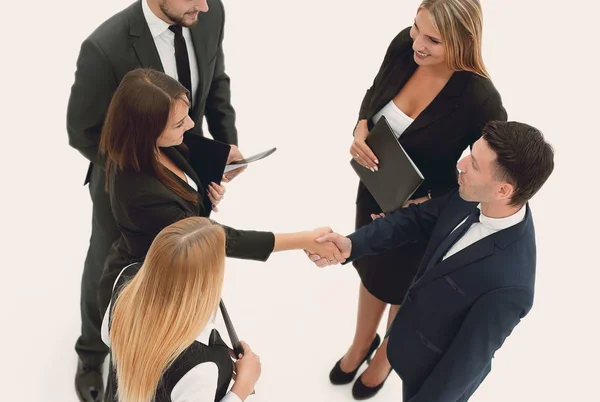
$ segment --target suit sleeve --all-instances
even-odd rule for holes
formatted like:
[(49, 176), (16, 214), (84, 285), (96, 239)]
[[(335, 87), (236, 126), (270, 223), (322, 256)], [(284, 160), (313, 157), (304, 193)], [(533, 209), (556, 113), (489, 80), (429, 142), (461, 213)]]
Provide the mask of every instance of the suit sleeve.
[(450, 199), (457, 191), (453, 191), (441, 197), (437, 197), (419, 204), (411, 204), (407, 207), (399, 209), (360, 228), (348, 236), (352, 243), (351, 254), (345, 263), (353, 261), (363, 256), (368, 255), (380, 254), (386, 250), (406, 244), (429, 239), (432, 232), (442, 211)]
[[(471, 122), (467, 127), (468, 144), (470, 149), (472, 149), (473, 143), (481, 137), (483, 127), (490, 121), (494, 120), (507, 121), (507, 114), (505, 109), (502, 104), (501, 98), (498, 92), (494, 92), (490, 95), (481, 103), (477, 105), (476, 112), (472, 113)], [(441, 183), (437, 185), (432, 185), (430, 192), (431, 197), (437, 197), (446, 193), (458, 185), (454, 181), (450, 187), (447, 183)]]
[(484, 295), (475, 303), (467, 315), (459, 331), (440, 361), (435, 367), (418, 392), (408, 402), (443, 402), (459, 400), (464, 393), (475, 384), (490, 363), (495, 351), (499, 349), (515, 327), (527, 313), (531, 305), (531, 294), (529, 290), (517, 288), (505, 288), (495, 290)]
[(367, 91), (361, 103), (358, 120), (368, 119), (368, 111), (371, 99), (372, 90), (376, 83), (382, 79), (383, 77), (386, 66), (391, 62), (397, 52), (405, 47), (408, 42), (410, 28), (407, 28), (402, 31), (393, 39), (388, 48), (384, 57), (383, 61), (371, 87)]
[[(131, 207), (131, 211), (129, 215), (133, 225), (148, 234), (148, 238), (154, 239), (162, 229), (182, 219), (197, 215), (190, 214), (171, 201), (152, 200), (151, 196), (146, 195), (135, 197), (130, 203)], [(226, 252), (227, 256), (236, 258), (263, 261), (268, 259), (274, 248), (275, 237), (273, 233), (269, 232), (242, 230), (238, 230), (221, 224), (226, 233)], [(151, 244), (146, 244), (148, 250)]]
[(498, 92), (494, 92), (482, 104), (480, 113), (475, 114), (472, 123), (471, 133), (469, 142), (471, 143), (469, 145), (472, 150), (473, 143), (477, 141), (481, 137), (483, 128), (489, 121), (507, 121), (507, 112), (503, 106), (500, 94)]
[(76, 149), (90, 161), (104, 169), (105, 165), (105, 160), (99, 156), (98, 152), (101, 132), (104, 119), (113, 93), (117, 89), (118, 83), (111, 66), (102, 49), (93, 40), (87, 39), (82, 44), (77, 62), (74, 84), (71, 89), (67, 110), (67, 130), (69, 138), (69, 144)]
[(222, 2), (218, 2), (218, 6), (222, 9), (223, 20), (219, 42), (219, 46), (217, 51), (213, 77), (207, 98), (205, 114), (207, 121), (209, 131), (215, 140), (238, 146), (238, 139), (237, 130), (235, 126), (235, 111), (231, 103), (230, 77), (225, 73), (224, 53), (222, 44), (224, 32), (224, 11)]
[(275, 243), (275, 237), (273, 233), (269, 232), (245, 230), (239, 230), (223, 225), (227, 236), (227, 244), (226, 253), (228, 257), (251, 260), (262, 261), (266, 261), (273, 251)]

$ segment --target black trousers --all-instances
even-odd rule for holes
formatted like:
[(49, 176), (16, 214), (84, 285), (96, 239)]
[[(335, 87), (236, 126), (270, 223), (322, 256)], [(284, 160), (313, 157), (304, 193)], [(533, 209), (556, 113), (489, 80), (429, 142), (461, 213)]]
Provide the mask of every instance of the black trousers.
[(108, 352), (108, 349), (101, 339), (101, 327), (102, 319), (98, 302), (98, 294), (99, 284), (109, 250), (113, 243), (120, 237), (120, 233), (115, 223), (110, 204), (109, 196), (105, 190), (105, 171), (97, 166), (93, 166), (90, 177), (89, 189), (93, 205), (92, 220), (92, 233), (82, 276), (80, 302), (82, 324), (81, 329), (81, 334), (75, 345), (76, 352), (81, 360), (91, 365), (97, 365), (103, 363)]

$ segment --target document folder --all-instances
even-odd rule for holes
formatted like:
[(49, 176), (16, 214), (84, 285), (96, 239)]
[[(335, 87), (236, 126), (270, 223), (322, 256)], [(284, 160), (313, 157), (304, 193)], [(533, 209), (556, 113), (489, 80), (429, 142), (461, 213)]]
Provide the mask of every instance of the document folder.
[(376, 156), (379, 162), (377, 171), (373, 172), (352, 159), (351, 165), (363, 183), (367, 188), (383, 211), (388, 212), (399, 209), (413, 194), (425, 179), (399, 142), (393, 130), (383, 115), (375, 125), (366, 139), (366, 143)]

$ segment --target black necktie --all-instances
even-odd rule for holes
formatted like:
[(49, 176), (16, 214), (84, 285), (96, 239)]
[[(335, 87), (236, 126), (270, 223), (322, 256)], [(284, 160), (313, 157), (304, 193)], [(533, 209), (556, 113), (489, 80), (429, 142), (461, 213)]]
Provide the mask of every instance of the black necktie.
[(182, 34), (182, 25), (172, 25), (168, 27), (175, 35), (174, 46), (175, 44), (175, 54), (177, 71), (179, 82), (190, 92), (190, 99), (192, 99), (192, 90), (191, 79), (190, 64), (185, 39)]
[(474, 223), (479, 221), (480, 209), (476, 208), (468, 215), (467, 219), (450, 234), (447, 237), (438, 247), (435, 252), (430, 261), (429, 266), (439, 263), (443, 257), (458, 240), (471, 226)]

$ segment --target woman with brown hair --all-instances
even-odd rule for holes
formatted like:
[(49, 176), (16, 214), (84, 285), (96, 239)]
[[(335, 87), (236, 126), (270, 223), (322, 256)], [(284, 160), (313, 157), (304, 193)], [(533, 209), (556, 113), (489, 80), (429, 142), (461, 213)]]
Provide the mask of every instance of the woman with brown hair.
[[(478, 0), (424, 0), (419, 7), (412, 26), (401, 31), (390, 44), (379, 71), (362, 102), (350, 152), (353, 158), (365, 168), (377, 171), (378, 159), (364, 142), (373, 126), (383, 115), (387, 119), (405, 150), (426, 178), (407, 203), (419, 203), (449, 191), (457, 186), (456, 164), (464, 150), (478, 139), (485, 124), (492, 119), (506, 121), (507, 115), (498, 92), (490, 79), (482, 58), (482, 10)], [(356, 330), (352, 344), (346, 353), (330, 372), (330, 379), (333, 384), (345, 384), (353, 381), (360, 366), (376, 352), (368, 368), (355, 382), (352, 391), (355, 399), (366, 399), (376, 394), (383, 385), (391, 370), (386, 354), (387, 339), (381, 343), (376, 331), (386, 306), (390, 305), (387, 323), (389, 327), (404, 298), (424, 253), (426, 241), (399, 247), (376, 256), (367, 256), (353, 263), (361, 279)], [(364, 185), (359, 182), (356, 213), (356, 228), (366, 225), (383, 212)]]
[[(178, 81), (163, 73), (149, 69), (137, 69), (126, 74), (115, 92), (109, 106), (101, 138), (100, 149), (107, 157), (107, 182), (112, 210), (122, 237), (111, 247), (99, 288), (99, 301), (103, 315), (109, 301), (112, 287), (119, 272), (127, 265), (143, 260), (152, 242), (158, 233), (167, 226), (182, 219), (193, 216), (208, 216), (211, 210), (210, 202), (216, 203), (221, 194), (214, 190), (209, 202), (204, 196), (206, 183), (202, 183), (199, 177), (202, 173), (193, 169), (189, 162), (195, 158), (193, 149), (186, 150), (182, 145), (184, 133), (195, 125), (188, 115), (189, 103), (189, 93)], [(272, 252), (295, 249), (318, 250), (333, 262), (344, 260), (335, 246), (316, 244), (315, 239), (331, 229), (323, 228), (305, 232), (285, 234), (274, 234), (270, 232), (245, 231), (223, 226), (226, 234), (226, 254), (230, 257), (266, 261)]]
[(121, 271), (115, 284), (108, 312), (104, 317), (102, 329), (103, 340), (111, 347), (111, 382), (116, 387), (111, 390), (120, 402), (244, 401), (253, 390), (261, 371), (260, 360), (244, 342), (244, 354), (235, 364), (236, 379), (231, 391), (227, 392), (234, 370), (229, 350), (214, 327), (214, 320), (220, 300), (224, 274), (226, 234), (222, 227), (205, 218), (190, 217), (167, 226), (155, 237), (144, 262), (131, 264)]

